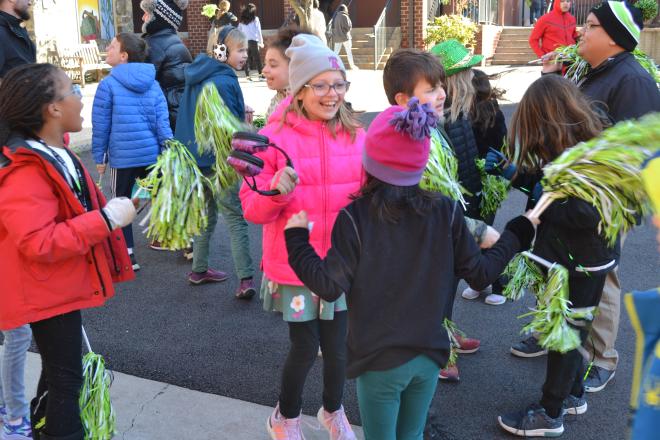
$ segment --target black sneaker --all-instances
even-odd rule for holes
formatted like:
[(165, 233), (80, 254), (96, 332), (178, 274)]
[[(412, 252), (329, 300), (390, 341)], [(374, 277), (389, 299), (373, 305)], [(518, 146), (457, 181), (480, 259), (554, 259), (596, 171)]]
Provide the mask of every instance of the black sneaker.
[(531, 336), (526, 339), (512, 346), (510, 349), (511, 354), (519, 357), (528, 358), (541, 356), (547, 354), (547, 350), (540, 346), (537, 339), (533, 336)]
[(135, 272), (140, 270), (140, 266), (137, 262), (134, 254), (133, 253), (129, 254), (129, 255), (132, 265), (132, 267)]
[(588, 375), (584, 382), (585, 391), (591, 393), (600, 391), (604, 389), (609, 382), (613, 379), (615, 375), (615, 371), (611, 371), (604, 368), (592, 365)]
[(564, 430), (563, 423), (563, 416), (552, 418), (546, 414), (545, 409), (537, 404), (533, 404), (524, 411), (504, 415), (498, 417), (498, 422), (503, 429), (512, 434), (523, 437), (557, 437), (561, 436)]
[(562, 410), (563, 414), (580, 415), (586, 413), (588, 405), (585, 397), (576, 397), (570, 394), (564, 401)]

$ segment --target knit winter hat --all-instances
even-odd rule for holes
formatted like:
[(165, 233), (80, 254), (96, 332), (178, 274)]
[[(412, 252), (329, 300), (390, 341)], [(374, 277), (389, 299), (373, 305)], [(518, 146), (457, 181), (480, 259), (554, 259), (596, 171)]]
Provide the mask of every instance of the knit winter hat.
[(454, 39), (452, 39), (436, 44), (430, 51), (434, 56), (438, 57), (445, 71), (447, 77), (464, 70), (470, 69), (472, 67), (479, 64), (483, 60), (483, 55), (472, 55), (469, 50), (458, 41)]
[(151, 20), (145, 24), (145, 31), (147, 26), (151, 27), (150, 23), (155, 22), (158, 28), (163, 28), (164, 26), (173, 28), (176, 32), (180, 26), (183, 20), (183, 12), (188, 6), (190, 0), (142, 0), (139, 7), (151, 15)]
[(602, 27), (609, 36), (618, 45), (627, 51), (633, 51), (639, 42), (641, 31), (643, 28), (643, 20), (641, 11), (637, 8), (624, 1), (605, 1), (590, 10), (598, 19)]
[(311, 79), (321, 73), (334, 70), (343, 72), (345, 76), (345, 68), (341, 59), (320, 40), (317, 36), (308, 34), (300, 34), (293, 37), (291, 45), (285, 52), (286, 56), (290, 59), (289, 66), (289, 85), (293, 95), (299, 92), (302, 87)]
[(409, 102), (407, 108), (399, 106), (392, 106), (379, 114), (370, 125), (366, 137), (362, 161), (364, 170), (371, 175), (384, 182), (398, 186), (410, 186), (417, 185), (421, 179), (429, 157), (431, 127), (435, 127), (438, 122), (438, 117), (433, 108), (428, 104), (420, 105), (418, 98), (412, 98)]

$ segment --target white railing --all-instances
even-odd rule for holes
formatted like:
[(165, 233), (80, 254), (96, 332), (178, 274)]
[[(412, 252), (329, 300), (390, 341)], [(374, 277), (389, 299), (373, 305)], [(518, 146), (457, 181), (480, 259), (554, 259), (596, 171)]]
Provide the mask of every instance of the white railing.
[(396, 1), (388, 0), (375, 25), (374, 26), (374, 70), (377, 70), (383, 56), (397, 27), (400, 27), (400, 1)]

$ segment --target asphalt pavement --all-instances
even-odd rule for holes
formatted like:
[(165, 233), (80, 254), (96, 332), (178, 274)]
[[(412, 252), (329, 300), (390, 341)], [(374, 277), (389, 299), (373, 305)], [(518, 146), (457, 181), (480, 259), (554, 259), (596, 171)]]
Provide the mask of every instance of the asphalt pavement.
[[(227, 282), (192, 287), (186, 280), (191, 267), (180, 252), (154, 251), (148, 248), (145, 237), (135, 225), (136, 244), (135, 253), (142, 268), (135, 281), (117, 286), (117, 295), (104, 307), (85, 311), (83, 315), (86, 328), (95, 350), (105, 356), (108, 366), (115, 371), (167, 384), (273, 407), (278, 397), (281, 370), (288, 348), (287, 326), (277, 314), (264, 312), (258, 297), (249, 302), (236, 300), (233, 294), (238, 284), (232, 265), (227, 230), (221, 218), (212, 241), (210, 261), (212, 267), (233, 273)], [(497, 426), (497, 416), (504, 412), (521, 409), (539, 398), (545, 370), (545, 358), (519, 359), (509, 354), (509, 346), (519, 340), (523, 321), (516, 318), (534, 304), (531, 297), (499, 306), (486, 305), (483, 300), (467, 301), (459, 296), (465, 285), (461, 282), (455, 305), (454, 320), (469, 336), (481, 339), (482, 348), (474, 355), (462, 355), (459, 360), (461, 382), (457, 384), (439, 383), (432, 407), (428, 438), (454, 440), (509, 439)], [(625, 439), (634, 347), (634, 335), (627, 316), (623, 310), (617, 347), (622, 358), (615, 379), (603, 392), (588, 395), (589, 411), (581, 416), (568, 416), (564, 439)], [(652, 227), (645, 224), (630, 233), (623, 250), (620, 271), (623, 292), (660, 286), (657, 245)], [(321, 361), (321, 357), (309, 374), (303, 398), (303, 413), (314, 416), (322, 402)], [(385, 108), (381, 96), (375, 104), (368, 88), (380, 87), (376, 76), (366, 72), (360, 74), (368, 84), (354, 99), (354, 107), (369, 111), (362, 116), (368, 121), (375, 115), (376, 105)], [(521, 213), (524, 207), (524, 196), (514, 191), (498, 213), (496, 227), (501, 230), (507, 220)], [(347, 381), (344, 403), (350, 422), (360, 424), (354, 381)], [(250, 225), (251, 252), (257, 270), (261, 255), (261, 227)], [(161, 411), (163, 418), (179, 414), (194, 415), (194, 406), (174, 403)], [(266, 90), (243, 84), (247, 103), (266, 96)], [(90, 170), (94, 169), (89, 152), (82, 152), (82, 159)], [(509, 116), (515, 107), (515, 101), (503, 106)], [(511, 76), (503, 82), (520, 83), (520, 78)], [(528, 81), (534, 71), (525, 71), (525, 77)], [(218, 433), (218, 438), (230, 438)]]

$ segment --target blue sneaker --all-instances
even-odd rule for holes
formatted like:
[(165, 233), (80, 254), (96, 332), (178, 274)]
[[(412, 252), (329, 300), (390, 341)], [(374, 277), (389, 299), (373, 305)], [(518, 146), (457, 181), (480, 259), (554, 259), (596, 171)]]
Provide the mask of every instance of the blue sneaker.
[(17, 425), (12, 425), (6, 420), (2, 429), (2, 433), (0, 437), (1, 440), (32, 440), (32, 433), (30, 421), (27, 417), (21, 417), (21, 423)]

